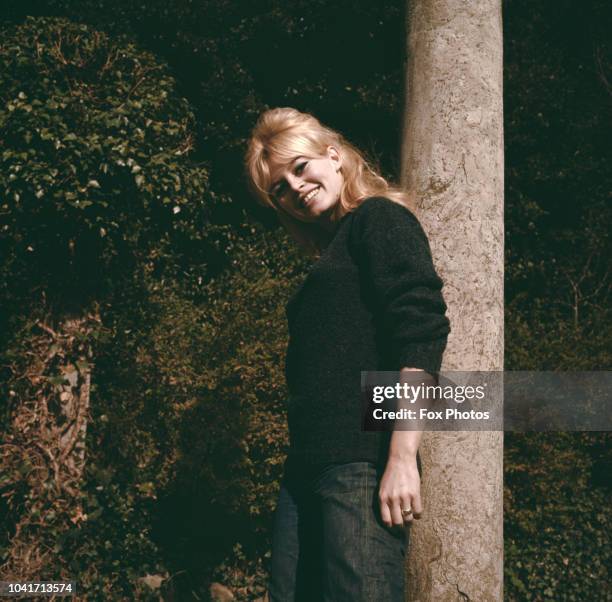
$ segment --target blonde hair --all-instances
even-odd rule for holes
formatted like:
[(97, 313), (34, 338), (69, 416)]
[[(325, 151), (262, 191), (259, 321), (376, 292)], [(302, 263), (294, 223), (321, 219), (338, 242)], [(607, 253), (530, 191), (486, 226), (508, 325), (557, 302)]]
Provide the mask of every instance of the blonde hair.
[(270, 190), (272, 184), (269, 164), (272, 159), (276, 162), (287, 165), (298, 156), (313, 158), (324, 156), (329, 146), (336, 148), (342, 160), (341, 171), (343, 178), (339, 201), (332, 217), (334, 221), (355, 209), (366, 199), (373, 196), (385, 196), (391, 200), (409, 207), (411, 206), (410, 196), (398, 188), (389, 184), (371, 165), (362, 154), (339, 133), (321, 124), (315, 117), (292, 108), (276, 108), (264, 112), (259, 118), (252, 132), (245, 159), (247, 175), (251, 188), (257, 199), (265, 206), (271, 207), (277, 211), (281, 222), (300, 245), (313, 255), (318, 254), (328, 241), (329, 235), (318, 224), (302, 222), (290, 216), (275, 203)]

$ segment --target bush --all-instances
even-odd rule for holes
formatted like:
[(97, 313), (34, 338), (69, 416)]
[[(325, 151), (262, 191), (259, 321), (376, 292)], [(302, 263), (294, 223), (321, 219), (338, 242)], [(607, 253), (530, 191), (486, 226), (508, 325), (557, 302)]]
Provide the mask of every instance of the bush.
[[(156, 546), (146, 562), (139, 564), (140, 553), (123, 550), (122, 567), (133, 566), (131, 574), (149, 571), (178, 576), (171, 580), (174, 595), (186, 595), (191, 590), (204, 592), (215, 568), (240, 544), (249, 558), (262, 558), (267, 552), (269, 525), (275, 502), (287, 441), (284, 401), (286, 393), (282, 371), (286, 332), (281, 308), (301, 271), (281, 267), (275, 259), (299, 261), (286, 254), (286, 239), (275, 234), (258, 233), (239, 242), (231, 256), (233, 268), (206, 285), (207, 303), (199, 306), (183, 294), (181, 281), (163, 281), (146, 273), (105, 311), (106, 342), (98, 347), (96, 402), (90, 436), (88, 495), (95, 499), (99, 512), (87, 527), (93, 533), (110, 532), (116, 536), (104, 536), (115, 543), (130, 535), (132, 541)], [(95, 579), (110, 579), (109, 571)], [(140, 532), (146, 533), (146, 540), (137, 539)], [(89, 569), (82, 578), (93, 578)]]
[(206, 210), (206, 170), (185, 160), (193, 145), (194, 116), (187, 102), (175, 93), (175, 83), (164, 64), (123, 38), (113, 39), (84, 25), (77, 25), (61, 19), (29, 19), (22, 25), (2, 32), (4, 42), (0, 50), (0, 83), (5, 101), (0, 107), (1, 151), (0, 189), (3, 193), (0, 215), (0, 268), (3, 299), (15, 295), (17, 290), (44, 292), (56, 302), (79, 307), (88, 300), (117, 285), (123, 272), (131, 270), (137, 261), (152, 254), (160, 255), (164, 241), (187, 234), (201, 241), (202, 237), (197, 228)]
[(605, 585), (610, 562), (611, 534), (609, 513), (605, 512), (610, 494), (609, 471), (611, 458), (610, 433), (507, 433), (505, 443), (505, 498), (504, 511), (505, 561), (505, 599), (510, 601), (537, 600), (608, 600)]

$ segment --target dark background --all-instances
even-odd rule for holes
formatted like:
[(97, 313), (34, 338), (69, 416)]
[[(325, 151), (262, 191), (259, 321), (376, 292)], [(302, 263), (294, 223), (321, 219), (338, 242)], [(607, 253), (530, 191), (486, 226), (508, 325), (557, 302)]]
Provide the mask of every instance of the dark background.
[[(91, 285), (78, 304), (102, 303), (106, 336), (96, 342), (97, 389), (92, 394), (91, 458), (85, 489), (97, 518), (61, 534), (61, 553), (50, 573), (67, 569), (95, 597), (112, 588), (134, 598), (134, 581), (148, 572), (173, 576), (163, 587), (179, 599), (206, 598), (210, 581), (224, 582), (241, 601), (263, 595), (270, 520), (285, 442), (282, 404), (283, 302), (306, 268), (268, 213), (255, 207), (245, 188), (242, 164), (245, 142), (258, 115), (265, 107), (292, 106), (313, 113), (364, 149), (390, 179), (398, 179), (405, 57), (405, 7), (403, 2), (268, 0), (255, 3), (218, 0), (160, 2), (48, 0), (44, 2), (5, 0), (0, 11), (8, 37), (26, 16), (60, 16), (108, 33), (115, 40), (131, 40), (154, 55), (173, 77), (176, 94), (186, 98), (194, 114), (192, 162), (206, 172), (204, 207), (191, 224), (207, 236), (184, 235), (157, 249), (152, 272), (137, 252), (129, 270), (109, 262), (106, 286)], [(504, 89), (506, 169), (506, 370), (601, 370), (610, 368), (609, 264), (610, 118), (611, 77), (609, 3), (602, 0), (582, 1), (508, 0), (504, 2)], [(610, 458), (609, 437), (603, 433), (505, 434), (505, 570), (507, 600), (604, 600), (610, 555)], [(4, 366), (28, 347), (26, 316), (51, 311), (39, 298), (42, 289), (54, 300), (52, 311), (65, 311), (70, 296), (51, 266), (35, 283), (29, 270), (16, 271), (18, 247), (5, 243), (3, 275), (20, 285), (1, 288)], [(200, 400), (186, 413), (167, 413), (167, 398), (177, 398), (169, 381), (184, 378), (183, 398)], [(25, 507), (15, 496), (4, 531), (5, 550)], [(94, 266), (87, 257), (69, 277), (89, 282)], [(146, 470), (128, 469), (138, 453), (145, 458)], [(146, 363), (138, 347), (156, 349)], [(8, 386), (14, 386), (14, 372), (6, 371)]]

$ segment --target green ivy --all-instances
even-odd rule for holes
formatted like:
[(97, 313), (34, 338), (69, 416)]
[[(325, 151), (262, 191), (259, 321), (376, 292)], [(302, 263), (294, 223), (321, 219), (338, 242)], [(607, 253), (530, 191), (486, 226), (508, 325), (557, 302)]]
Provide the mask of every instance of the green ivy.
[(16, 284), (24, 284), (28, 291), (41, 289), (59, 299), (68, 297), (79, 302), (114, 286), (125, 269), (130, 269), (135, 261), (154, 252), (162, 240), (188, 236), (202, 239), (196, 228), (214, 200), (207, 201), (207, 170), (187, 160), (193, 148), (194, 115), (185, 99), (176, 94), (174, 80), (165, 65), (124, 38), (112, 38), (85, 25), (75, 24), (63, 19), (28, 19), (23, 25), (2, 30), (3, 43), (0, 49), (0, 127), (3, 133), (0, 139), (0, 270)]

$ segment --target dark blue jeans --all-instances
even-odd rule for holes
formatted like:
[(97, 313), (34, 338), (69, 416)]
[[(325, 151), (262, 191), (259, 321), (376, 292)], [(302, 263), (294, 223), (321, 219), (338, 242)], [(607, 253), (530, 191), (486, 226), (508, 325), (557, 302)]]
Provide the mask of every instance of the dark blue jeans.
[(269, 590), (271, 602), (404, 602), (404, 560), (408, 532), (401, 528), (388, 529), (381, 521), (378, 506), (378, 484), (381, 476), (373, 464), (365, 462), (330, 465), (315, 470), (287, 466), (279, 497), (273, 532), (271, 574)]

